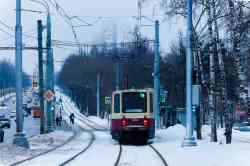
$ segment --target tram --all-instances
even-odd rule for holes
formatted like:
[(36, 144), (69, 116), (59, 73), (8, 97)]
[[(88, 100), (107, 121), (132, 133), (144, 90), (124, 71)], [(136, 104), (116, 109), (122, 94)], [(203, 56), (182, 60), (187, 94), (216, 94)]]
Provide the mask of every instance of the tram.
[(125, 140), (140, 141), (146, 143), (150, 139), (155, 138), (155, 125), (154, 112), (153, 101), (154, 93), (153, 89), (130, 89), (126, 90), (120, 90), (113, 92), (112, 97), (111, 125), (111, 134), (113, 139), (120, 142)]

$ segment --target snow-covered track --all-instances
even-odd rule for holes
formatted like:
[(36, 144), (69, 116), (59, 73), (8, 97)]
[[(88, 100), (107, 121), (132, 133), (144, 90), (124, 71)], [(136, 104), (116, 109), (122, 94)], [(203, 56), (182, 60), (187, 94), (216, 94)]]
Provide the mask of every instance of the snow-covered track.
[(55, 147), (43, 152), (36, 155), (22, 160), (14, 163), (9, 166), (15, 166), (20, 165), (24, 163), (35, 159), (42, 156), (52, 152), (66, 145), (76, 138), (77, 133), (78, 132), (74, 131), (73, 135), (67, 140), (61, 144)]
[(71, 157), (62, 163), (58, 165), (60, 166), (64, 166), (68, 164), (78, 157), (79, 156), (88, 150), (92, 145), (95, 139), (95, 134), (94, 136), (93, 132), (89, 131), (87, 131), (91, 136), (91, 137), (90, 141), (86, 147), (76, 154)]
[(122, 151), (122, 146), (123, 145), (119, 144), (119, 152), (115, 163), (114, 166), (118, 166), (121, 159)]
[[(129, 163), (131, 161), (126, 161), (127, 160), (126, 157), (126, 153), (128, 153), (128, 152), (124, 152), (124, 154), (122, 154), (123, 152), (122, 144), (119, 144), (120, 148), (119, 153), (117, 157), (116, 161), (114, 165), (115, 166), (123, 165), (124, 163), (124, 165)], [(147, 147), (151, 149), (156, 155), (160, 160), (158, 161), (162, 164), (159, 164), (163, 166), (168, 166), (168, 165), (164, 157), (163, 156), (153, 145), (149, 144), (144, 146), (143, 147), (143, 148)], [(133, 146), (123, 146), (129, 148), (133, 147), (133, 150), (142, 150), (141, 147)], [(129, 150), (125, 148), (125, 151), (127, 151)], [(125, 162), (124, 160), (123, 162), (121, 158), (123, 158), (123, 160), (125, 159)], [(134, 164), (132, 163), (131, 163), (132, 165)], [(131, 150), (130, 148), (129, 152), (130, 150)]]
[(161, 160), (164, 165), (164, 166), (168, 166), (168, 165), (165, 159), (162, 155), (153, 145), (149, 144), (148, 146), (156, 153)]

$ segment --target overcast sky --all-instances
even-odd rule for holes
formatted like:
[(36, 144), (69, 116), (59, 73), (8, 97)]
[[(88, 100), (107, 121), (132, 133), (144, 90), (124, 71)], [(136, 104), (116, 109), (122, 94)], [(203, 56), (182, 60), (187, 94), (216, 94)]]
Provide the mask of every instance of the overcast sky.
[[(100, 41), (102, 37), (101, 33), (105, 30), (109, 31), (113, 29), (109, 27), (113, 21), (117, 24), (118, 41), (126, 39), (129, 33), (133, 28), (136, 23), (135, 18), (126, 16), (137, 16), (137, 0), (60, 0), (56, 1), (62, 6), (70, 16), (94, 16), (111, 17), (114, 19), (101, 19), (95, 26), (78, 28), (77, 33), (80, 41), (84, 43), (92, 43), (96, 41)], [(174, 41), (179, 31), (182, 31), (186, 28), (183, 25), (183, 20), (177, 19), (172, 19), (171, 21), (167, 21), (162, 24), (160, 28), (161, 30), (161, 47), (167, 52), (172, 41)], [(52, 37), (54, 39), (66, 41), (74, 41), (73, 35), (71, 29), (57, 13), (55, 9), (51, 6), (53, 32)], [(15, 0), (0, 0), (0, 20), (14, 28), (15, 24)], [(22, 19), (23, 31), (30, 35), (35, 37), (37, 33), (36, 30), (36, 20), (41, 19), (45, 22), (45, 14), (40, 14), (24, 12), (22, 14)], [(23, 70), (31, 74), (37, 65), (37, 52), (33, 51), (23, 51)], [(0, 46), (14, 46), (14, 31), (0, 24)], [(163, 15), (163, 12), (159, 6), (154, 6), (158, 3), (152, 0), (150, 0), (143, 5), (142, 13), (145, 15), (153, 15), (154, 11), (158, 15)], [(70, 53), (76, 52), (76, 48), (54, 48), (54, 52), (55, 60), (58, 61), (64, 60)], [(25, 9), (46, 11), (42, 6), (27, 0), (22, 0), (22, 8)], [(6, 58), (13, 62), (14, 62), (14, 51), (1, 51), (0, 54), (1, 58)], [(23, 41), (26, 46), (36, 46), (37, 43), (35, 38), (27, 38), (27, 36), (23, 36)], [(154, 27), (145, 27), (141, 31), (150, 38), (154, 37)], [(57, 71), (60, 69), (61, 63), (57, 62), (55, 65)], [(82, 17), (84, 19), (89, 22), (95, 21), (95, 19)], [(144, 20), (142, 24), (152, 24)], [(5, 34), (2, 30), (3, 30), (11, 34)]]

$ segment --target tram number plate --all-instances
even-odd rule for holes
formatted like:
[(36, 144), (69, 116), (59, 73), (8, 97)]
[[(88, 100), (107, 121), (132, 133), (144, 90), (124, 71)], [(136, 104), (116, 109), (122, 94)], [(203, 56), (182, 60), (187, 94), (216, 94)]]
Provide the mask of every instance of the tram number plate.
[(131, 119), (132, 122), (138, 122), (140, 120), (138, 119)]

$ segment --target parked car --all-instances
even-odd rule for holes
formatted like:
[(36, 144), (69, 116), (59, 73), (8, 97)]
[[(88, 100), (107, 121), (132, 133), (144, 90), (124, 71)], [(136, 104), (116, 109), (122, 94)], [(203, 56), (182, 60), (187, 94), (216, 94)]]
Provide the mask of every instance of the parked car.
[(238, 124), (233, 127), (235, 129), (241, 131), (250, 131), (250, 122), (242, 122)]
[(3, 128), (10, 128), (11, 127), (11, 123), (10, 119), (6, 118), (0, 118), (0, 127)]
[(32, 109), (33, 114), (33, 118), (40, 118), (42, 113), (41, 110), (42, 109), (38, 106), (33, 106)]
[(0, 106), (3, 107), (7, 106), (6, 105), (3, 101), (1, 103), (0, 101)]
[(16, 111), (12, 111), (11, 113), (10, 111), (9, 117), (12, 118), (16, 117)]

